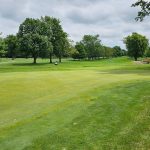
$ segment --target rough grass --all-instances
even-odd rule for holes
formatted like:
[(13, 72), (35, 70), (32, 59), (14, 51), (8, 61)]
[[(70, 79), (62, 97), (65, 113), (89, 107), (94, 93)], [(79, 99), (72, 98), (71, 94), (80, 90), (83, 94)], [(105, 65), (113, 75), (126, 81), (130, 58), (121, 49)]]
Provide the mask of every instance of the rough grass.
[(35, 65), (31, 64), (32, 60), (19, 59), (14, 61), (8, 60), (0, 62), (0, 146), (2, 150), (18, 150), (22, 149), (27, 150), (80, 150), (90, 150), (117, 149), (121, 150), (132, 149), (144, 149), (146, 150), (150, 148), (150, 95), (149, 91), (150, 87), (150, 65), (137, 65), (127, 58), (123, 58), (114, 59), (88, 62), (89, 61), (79, 61), (81, 62), (65, 60), (62, 64), (57, 66), (51, 65), (47, 63), (47, 60), (39, 60), (39, 64)]

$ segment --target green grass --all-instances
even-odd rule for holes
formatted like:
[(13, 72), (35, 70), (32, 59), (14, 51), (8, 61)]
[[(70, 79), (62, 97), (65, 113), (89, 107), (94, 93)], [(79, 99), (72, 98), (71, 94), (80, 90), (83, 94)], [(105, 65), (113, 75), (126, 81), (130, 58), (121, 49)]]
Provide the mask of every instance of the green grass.
[(129, 59), (125, 57), (113, 59), (96, 61), (78, 61), (64, 60), (62, 64), (56, 66), (52, 64), (47, 64), (48, 60), (38, 60), (39, 64), (33, 65), (31, 59), (17, 59), (13, 61), (5, 59), (0, 62), (0, 149), (5, 150), (82, 150), (115, 150), (144, 149), (146, 150), (150, 148), (150, 92), (150, 65), (139, 65), (135, 64)]

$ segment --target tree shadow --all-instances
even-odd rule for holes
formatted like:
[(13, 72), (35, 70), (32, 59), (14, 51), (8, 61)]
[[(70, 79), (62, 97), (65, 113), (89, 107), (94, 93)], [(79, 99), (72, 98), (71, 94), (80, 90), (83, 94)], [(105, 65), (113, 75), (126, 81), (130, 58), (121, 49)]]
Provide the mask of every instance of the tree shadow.
[(51, 65), (52, 65), (52, 64), (45, 62), (47, 63), (35, 63), (37, 64), (31, 63), (14, 63), (11, 65), (16, 66), (40, 66), (49, 65), (47, 64)]

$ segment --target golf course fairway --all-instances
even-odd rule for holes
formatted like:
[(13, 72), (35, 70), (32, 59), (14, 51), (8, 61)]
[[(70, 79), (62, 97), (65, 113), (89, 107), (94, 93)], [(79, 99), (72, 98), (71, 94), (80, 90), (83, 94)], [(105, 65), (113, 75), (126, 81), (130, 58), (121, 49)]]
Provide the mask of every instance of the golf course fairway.
[(120, 57), (122, 58), (117, 58), (92, 61), (79, 61), (65, 60), (57, 66), (53, 64), (47, 64), (48, 60), (38, 60), (38, 64), (35, 65), (31, 64), (32, 60), (30, 59), (2, 60), (0, 63), (0, 149), (3, 150), (132, 150), (146, 150), (150, 149), (150, 64), (136, 64), (130, 59), (126, 57)]

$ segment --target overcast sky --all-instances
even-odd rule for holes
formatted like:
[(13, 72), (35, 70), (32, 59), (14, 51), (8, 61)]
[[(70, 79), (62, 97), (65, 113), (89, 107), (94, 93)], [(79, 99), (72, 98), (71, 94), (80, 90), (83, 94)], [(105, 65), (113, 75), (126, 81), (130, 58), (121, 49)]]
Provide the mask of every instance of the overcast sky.
[(120, 45), (124, 49), (124, 45), (122, 41), (123, 37), (124, 37), (133, 32), (137, 32), (146, 35), (150, 40), (150, 18), (146, 18), (143, 22), (135, 22), (134, 18), (136, 17), (137, 13), (137, 8), (130, 8), (131, 4), (135, 2), (135, 0), (0, 0), (0, 31), (5, 36), (9, 34), (15, 34), (18, 30), (19, 24), (23, 22), (26, 17), (39, 18), (46, 15), (56, 17), (60, 19), (64, 29), (69, 35), (72, 40), (77, 41), (81, 40), (82, 36), (85, 34), (99, 34), (103, 44), (110, 46)]

